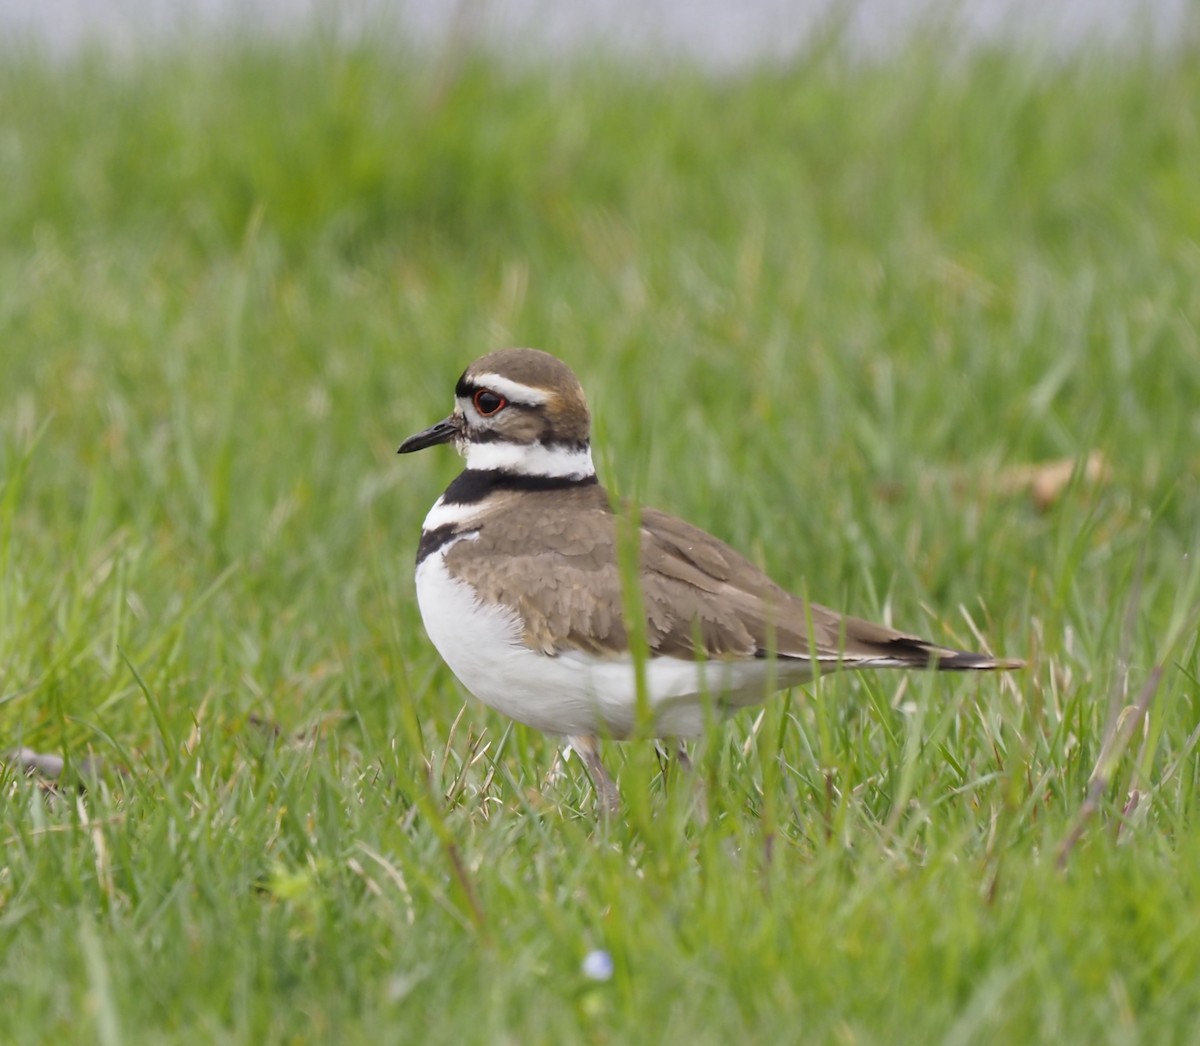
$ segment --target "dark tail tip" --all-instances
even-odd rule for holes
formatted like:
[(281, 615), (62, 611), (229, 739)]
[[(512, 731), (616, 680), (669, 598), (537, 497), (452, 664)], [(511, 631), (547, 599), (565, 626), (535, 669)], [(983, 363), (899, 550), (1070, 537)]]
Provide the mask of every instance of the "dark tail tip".
[(997, 671), (1018, 670), (1026, 667), (1026, 662), (1021, 659), (998, 658), (972, 652), (938, 648), (930, 648), (929, 653), (929, 667), (942, 671)]
[(997, 671), (1018, 670), (1027, 666), (1023, 659), (998, 658), (990, 655), (940, 646), (912, 636), (898, 636), (885, 645), (888, 653), (915, 668), (935, 669), (941, 671)]

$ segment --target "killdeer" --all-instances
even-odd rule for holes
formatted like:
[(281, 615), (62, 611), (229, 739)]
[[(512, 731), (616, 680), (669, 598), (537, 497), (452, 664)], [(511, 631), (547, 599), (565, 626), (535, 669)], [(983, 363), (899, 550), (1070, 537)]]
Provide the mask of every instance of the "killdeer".
[[(615, 808), (619, 794), (598, 756), (597, 737), (626, 738), (636, 729), (638, 698), (618, 558), (618, 516), (595, 473), (590, 448), (590, 414), (583, 390), (573, 370), (551, 354), (519, 347), (490, 353), (473, 362), (458, 379), (451, 416), (403, 441), (399, 454), (453, 441), (466, 465), (425, 517), (416, 559), (416, 588), (421, 615), (430, 639), (460, 682), (481, 702), (530, 727), (567, 738), (585, 762), (603, 806)], [(764, 701), (769, 692), (809, 681), (815, 669), (935, 668), (941, 670), (996, 670), (1022, 667), (1022, 662), (953, 649), (803, 601), (777, 585), (756, 566), (717, 538), (665, 513), (644, 508), (639, 515), (640, 591), (649, 656), (644, 663), (645, 691), (655, 737), (684, 737), (699, 734), (711, 712), (726, 713)]]

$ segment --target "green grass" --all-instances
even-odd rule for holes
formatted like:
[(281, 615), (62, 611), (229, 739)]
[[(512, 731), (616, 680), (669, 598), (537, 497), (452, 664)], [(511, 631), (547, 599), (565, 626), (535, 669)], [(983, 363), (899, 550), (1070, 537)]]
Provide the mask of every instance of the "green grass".
[[(1200, 192), (1200, 52), (1054, 61), (984, 52), (946, 66), (932, 45), (868, 66), (823, 51), (787, 69), (712, 80), (679, 69), (648, 77), (609, 63), (516, 72), (479, 58), (430, 64), (380, 49), (314, 42), (175, 52), (118, 69), (87, 56), (57, 67), (10, 52), (0, 70), (0, 743), (121, 767), (87, 790), (52, 794), (8, 768), (0, 779), (0, 1041), (481, 1041), (1194, 1042), (1200, 1030), (1200, 773), (1195, 746), (1200, 715)], [(396, 460), (398, 441), (448, 411), (454, 378), (476, 354), (512, 342), (555, 350), (579, 370), (597, 414), (597, 458), (610, 487), (710, 528), (812, 598), (962, 645), (1029, 657), (1029, 671), (1002, 678), (834, 677), (721, 725), (693, 748), (696, 774), (661, 773), (648, 743), (606, 746), (627, 798), (626, 816), (601, 826), (577, 758), (555, 772), (555, 743), (470, 703), (423, 637), (410, 572), (422, 515), (458, 466), (449, 451)], [(1104, 483), (1073, 483), (1046, 509), (997, 482), (1004, 469), (1098, 452), (1110, 463)], [(612, 954), (612, 981), (587, 982), (580, 963), (593, 948)]]

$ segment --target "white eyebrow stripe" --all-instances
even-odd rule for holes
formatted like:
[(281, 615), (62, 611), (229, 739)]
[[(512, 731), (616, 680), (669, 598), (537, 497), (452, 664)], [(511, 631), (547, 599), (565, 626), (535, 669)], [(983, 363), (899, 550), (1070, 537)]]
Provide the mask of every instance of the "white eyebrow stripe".
[(480, 443), (468, 442), (466, 450), (466, 469), (486, 471), (497, 470), (521, 475), (581, 479), (593, 476), (595, 472), (589, 445), (580, 448), (557, 445), (546, 446), (539, 442), (523, 443), (497, 441)]
[(474, 385), (484, 387), (503, 396), (510, 401), (530, 405), (543, 405), (548, 401), (549, 395), (546, 390), (524, 384), (494, 373), (483, 373), (469, 376), (469, 381)]

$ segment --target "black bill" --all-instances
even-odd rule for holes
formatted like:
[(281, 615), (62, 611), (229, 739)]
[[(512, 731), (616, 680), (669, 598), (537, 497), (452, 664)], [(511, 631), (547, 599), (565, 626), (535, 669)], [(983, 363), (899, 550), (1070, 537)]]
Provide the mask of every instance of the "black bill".
[(430, 427), (411, 436), (402, 442), (397, 452), (402, 454), (418, 451), (429, 447), (454, 441), (459, 436), (460, 430), (459, 424), (453, 415)]

